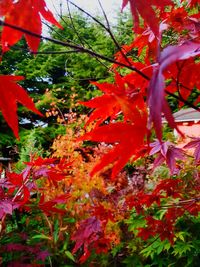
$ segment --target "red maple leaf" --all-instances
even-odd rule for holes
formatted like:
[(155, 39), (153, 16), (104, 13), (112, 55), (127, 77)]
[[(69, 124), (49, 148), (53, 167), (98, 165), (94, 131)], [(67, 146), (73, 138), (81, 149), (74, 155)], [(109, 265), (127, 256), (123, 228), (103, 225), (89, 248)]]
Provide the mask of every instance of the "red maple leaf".
[(176, 221), (177, 218), (182, 216), (184, 214), (185, 210), (181, 207), (171, 207), (173, 208), (168, 208), (167, 212), (165, 214), (165, 218), (167, 222), (171, 222), (171, 223)]
[(115, 144), (114, 148), (108, 153), (104, 155), (98, 164), (94, 168), (90, 174), (93, 175), (111, 163), (113, 163), (112, 173), (111, 178), (114, 178), (117, 174), (124, 166), (132, 156), (136, 156), (138, 151), (143, 147), (144, 143), (144, 138), (146, 134), (146, 116), (143, 117), (139, 115), (135, 124), (131, 124), (119, 122), (97, 128), (81, 137), (79, 140), (87, 140), (99, 142), (104, 142), (112, 144)]
[(22, 191), (21, 189), (20, 195), (16, 196), (14, 203), (18, 205), (23, 207), (27, 202), (29, 202), (31, 194), (30, 196), (30, 192), (29, 189), (25, 186), (23, 186)]
[(163, 240), (167, 239), (169, 240), (171, 244), (173, 244), (174, 232), (174, 227), (171, 221), (166, 222), (152, 218), (154, 217), (148, 216), (145, 218), (147, 222), (147, 227), (145, 228), (138, 228), (139, 231), (138, 236), (139, 236), (145, 240), (147, 240), (150, 236), (154, 236), (159, 235), (160, 239)]
[(19, 186), (23, 185), (23, 180), (24, 182), (23, 176), (24, 175), (20, 174), (12, 172), (13, 173), (7, 173), (7, 178), (10, 183), (15, 186)]
[[(95, 108), (95, 109), (90, 116), (89, 120), (88, 120), (87, 124), (95, 120), (97, 120), (98, 125), (105, 121), (109, 116), (111, 120), (116, 118), (121, 110), (124, 115), (124, 120), (128, 120), (134, 122), (140, 114), (141, 110), (145, 109), (144, 101), (143, 98), (142, 93), (138, 92), (133, 84), (135, 80), (134, 76), (129, 74), (123, 77), (120, 76), (120, 74), (116, 73), (115, 78), (115, 84), (105, 83), (98, 83), (94, 82), (93, 84), (97, 86), (104, 94), (104, 95), (97, 97), (86, 102), (79, 102), (86, 106), (91, 108)], [(142, 82), (144, 83), (144, 78)]]
[(170, 179), (165, 179), (159, 182), (159, 183), (156, 187), (153, 192), (154, 195), (156, 195), (160, 196), (161, 192), (166, 192), (166, 196), (168, 197), (179, 198), (181, 197), (180, 190), (183, 188), (181, 179), (172, 179), (168, 178)]
[(50, 215), (51, 215), (51, 213), (65, 214), (66, 212), (67, 211), (63, 208), (56, 207), (56, 205), (60, 204), (64, 204), (69, 197), (69, 194), (64, 194), (57, 197), (51, 200), (47, 201), (45, 201), (45, 198), (43, 193), (40, 198), (40, 200), (38, 204), (38, 208), (42, 210), (45, 214)]
[(32, 175), (34, 179), (38, 179), (42, 177), (44, 177), (46, 178), (56, 186), (57, 186), (57, 182), (58, 182), (66, 178), (66, 173), (70, 170), (68, 169), (72, 166), (72, 162), (66, 162), (65, 158), (61, 160), (57, 158), (48, 158), (44, 159), (40, 157), (37, 159), (27, 163), (25, 164), (29, 166), (24, 170), (28, 169), (26, 170), (28, 171), (32, 166)]
[[(175, 93), (178, 88), (179, 94), (183, 99), (187, 100), (188, 98), (191, 94), (194, 88), (194, 87), (199, 88), (200, 88), (200, 82), (198, 78), (200, 74), (200, 62), (194, 62), (196, 61), (192, 58), (178, 62), (174, 64), (169, 68), (165, 74), (166, 79), (171, 79), (171, 83), (166, 87), (167, 90), (173, 93)], [(179, 107), (181, 107), (184, 105), (184, 101), (180, 101), (179, 103)], [(178, 77), (177, 79), (176, 81), (176, 77)], [(190, 75), (187, 74), (190, 73)]]
[(0, 4), (0, 16), (4, 16), (9, 10), (9, 9), (12, 4), (12, 0), (7, 0), (5, 1), (1, 1)]
[(130, 5), (130, 6), (134, 21), (135, 29), (136, 32), (138, 32), (139, 26), (139, 15), (141, 16), (151, 29), (155, 35), (156, 36), (160, 35), (159, 34), (159, 21), (156, 16), (156, 12), (154, 10), (152, 6), (156, 6), (156, 7), (161, 9), (162, 10), (168, 5), (173, 5), (173, 2), (170, 0), (161, 0), (163, 1), (157, 0), (148, 0), (150, 1), (142, 0), (123, 0), (122, 6), (122, 10), (128, 3), (129, 1)]
[[(42, 26), (41, 17), (51, 23), (61, 28), (63, 27), (58, 23), (49, 9), (48, 9), (44, 0), (20, 0), (18, 1), (11, 1), (10, 6), (6, 5), (2, 13), (4, 17), (5, 23), (12, 25), (17, 26), (23, 29), (30, 31), (39, 35), (41, 35), (42, 30)], [(10, 47), (17, 43), (17, 42), (22, 38), (23, 34), (31, 50), (35, 52), (37, 51), (40, 42), (40, 38), (35, 37), (17, 30), (10, 27), (4, 26), (1, 37), (2, 47), (2, 51), (5, 52), (10, 49)]]
[(114, 222), (115, 221), (114, 217), (114, 213), (113, 213), (112, 209), (108, 208), (105, 208), (102, 204), (98, 204), (100, 205), (94, 207), (94, 211), (92, 213), (95, 217), (99, 219), (104, 227), (108, 222), (109, 220)]
[(44, 158), (38, 157), (38, 158), (29, 162), (25, 162), (26, 165), (36, 167), (47, 166), (45, 165), (49, 166), (52, 166), (58, 163), (59, 163), (60, 159), (56, 158)]
[(17, 107), (17, 102), (21, 103), (23, 105), (34, 112), (42, 116), (42, 114), (36, 109), (34, 104), (32, 100), (21, 86), (16, 83), (24, 79), (22, 76), (0, 75), (0, 96), (1, 94), (0, 103), (0, 109), (6, 121), (12, 130), (16, 137), (18, 137), (18, 128)]

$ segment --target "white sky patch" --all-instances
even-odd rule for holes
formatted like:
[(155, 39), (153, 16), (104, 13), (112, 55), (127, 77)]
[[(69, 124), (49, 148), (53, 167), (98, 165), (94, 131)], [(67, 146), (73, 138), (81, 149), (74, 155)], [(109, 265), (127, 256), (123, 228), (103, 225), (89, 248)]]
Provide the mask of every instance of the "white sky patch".
[[(115, 19), (117, 15), (118, 11), (119, 13), (121, 9), (122, 0), (101, 0), (101, 2), (103, 9), (104, 9), (109, 21), (112, 23)], [(95, 16), (103, 16), (101, 9), (97, 0), (70, 0), (74, 3), (83, 9)], [(46, 2), (50, 10), (54, 13), (59, 13), (60, 15), (60, 8), (61, 6), (63, 11), (63, 15), (67, 9), (67, 0), (46, 0)], [(70, 5), (71, 11), (76, 10), (72, 5)], [(56, 8), (57, 12), (55, 10)]]

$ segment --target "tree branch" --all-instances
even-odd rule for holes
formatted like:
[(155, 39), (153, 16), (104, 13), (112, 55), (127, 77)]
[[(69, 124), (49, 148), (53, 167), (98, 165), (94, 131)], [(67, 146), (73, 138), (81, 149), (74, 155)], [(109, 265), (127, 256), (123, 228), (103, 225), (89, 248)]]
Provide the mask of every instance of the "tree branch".
[[(37, 38), (46, 40), (51, 42), (65, 47), (70, 47), (68, 48), (74, 49), (78, 52), (86, 53), (94, 57), (96, 57), (104, 60), (113, 64), (116, 64), (120, 66), (125, 67), (133, 71), (134, 71), (143, 77), (144, 79), (149, 80), (151, 79), (145, 74), (144, 73), (133, 66), (125, 65), (127, 64), (122, 63), (103, 55), (96, 52), (90, 50), (79, 45), (75, 45), (68, 42), (61, 41), (50, 37), (46, 37), (44, 36), (33, 32), (22, 28), (15, 25), (12, 25), (1, 20), (0, 21), (0, 26), (4, 26), (12, 28), (16, 30)], [(34, 53), (36, 54), (35, 50)]]
[[(111, 63), (114, 64), (124, 67), (133, 71), (134, 71), (145, 79), (150, 81), (150, 77), (149, 77), (141, 71), (133, 66), (128, 65), (117, 61), (108, 57), (98, 53), (79, 45), (75, 45), (68, 42), (61, 41), (50, 37), (46, 37), (42, 35), (33, 32), (22, 28), (15, 25), (12, 25), (3, 21), (4, 20), (0, 20), (0, 26), (4, 26), (12, 28), (16, 30), (37, 38), (46, 40), (64, 47), (68, 47), (76, 51), (77, 52), (86, 53), (92, 57), (96, 57)], [(182, 102), (188, 106), (193, 108), (196, 110), (200, 111), (200, 109), (191, 103), (184, 99), (166, 90), (165, 91), (166, 93), (171, 96)], [(36, 54), (39, 52), (32, 51), (32, 53)]]
[(83, 9), (69, 0), (67, 0), (67, 3), (69, 3), (75, 7), (80, 11), (85, 14), (93, 20), (103, 28), (110, 36), (113, 41), (113, 42), (118, 50), (119, 50), (125, 60), (128, 64), (130, 67), (131, 65), (131, 63), (128, 58), (124, 53), (115, 37), (112, 32), (110, 26), (107, 16), (101, 4), (100, 0), (98, 0), (98, 2), (99, 4), (106, 21), (107, 25), (107, 27), (99, 20)]

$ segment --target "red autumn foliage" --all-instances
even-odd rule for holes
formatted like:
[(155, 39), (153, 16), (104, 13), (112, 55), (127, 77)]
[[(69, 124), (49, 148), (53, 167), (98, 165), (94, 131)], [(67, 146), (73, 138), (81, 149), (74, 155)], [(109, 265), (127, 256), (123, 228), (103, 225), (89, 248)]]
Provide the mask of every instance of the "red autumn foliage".
[(123, 77), (121, 77), (119, 73), (116, 72), (115, 77), (115, 84), (103, 83), (101, 84), (93, 82), (92, 84), (96, 85), (104, 94), (104, 95), (97, 97), (86, 102), (79, 102), (86, 106), (91, 108), (95, 108), (88, 121), (87, 124), (96, 120), (98, 121), (98, 125), (105, 121), (108, 117), (112, 120), (116, 119), (116, 118), (121, 110), (123, 113), (125, 121), (135, 122), (140, 114), (144, 110), (145, 112), (145, 105), (142, 93), (138, 92), (138, 91), (133, 83), (133, 78), (130, 74)]
[(26, 92), (21, 86), (16, 83), (24, 79), (22, 76), (1, 75), (0, 78), (0, 92), (1, 96), (0, 103), (0, 110), (1, 110), (4, 117), (8, 124), (11, 128), (16, 137), (18, 137), (18, 127), (17, 106), (17, 102), (18, 102), (27, 107), (27, 108), (40, 115), (42, 115), (35, 107), (33, 102)]
[(122, 10), (130, 1), (130, 6), (134, 21), (134, 28), (135, 32), (138, 32), (139, 24), (139, 15), (143, 18), (145, 23), (150, 27), (156, 37), (158, 37), (159, 33), (159, 25), (158, 27), (159, 21), (156, 16), (156, 13), (152, 7), (152, 6), (156, 6), (158, 8), (162, 11), (165, 7), (166, 6), (170, 5), (173, 6), (173, 2), (170, 0), (163, 0), (162, 2), (158, 0), (149, 0), (148, 3), (146, 1), (142, 0), (123, 0), (122, 6)]
[[(140, 119), (138, 116), (139, 122), (138, 120), (138, 125), (130, 124), (121, 122), (108, 125), (102, 126), (86, 134), (78, 140), (89, 140), (99, 142), (104, 142), (113, 144), (117, 143), (112, 150), (103, 156), (101, 160), (94, 168), (90, 174), (93, 175), (98, 172), (111, 163), (113, 163), (112, 174), (111, 178), (114, 179), (118, 173), (125, 165), (132, 156), (137, 158), (137, 152), (143, 147), (144, 143), (144, 137), (146, 133), (146, 128), (145, 126), (146, 122), (146, 118), (141, 117)], [(139, 125), (142, 121), (144, 122)]]
[[(126, 219), (133, 210), (144, 217), (146, 225), (138, 228), (138, 236), (146, 240), (152, 237), (158, 237), (162, 240), (167, 239), (173, 244), (175, 235), (177, 220), (186, 213), (196, 217), (200, 210), (198, 192), (200, 187), (198, 180), (181, 179), (181, 168), (176, 162), (185, 160), (186, 153), (169, 142), (163, 142), (162, 137), (162, 116), (164, 115), (170, 126), (179, 131), (172, 114), (166, 98), (166, 93), (170, 93), (185, 105), (195, 87), (199, 88), (199, 63), (195, 58), (200, 55), (199, 14), (190, 15), (188, 9), (197, 5), (199, 1), (194, 0), (186, 1), (186, 7), (176, 7), (172, 1), (168, 0), (159, 1), (155, 0), (146, 1), (142, 0), (123, 0), (122, 9), (129, 3), (133, 17), (134, 30), (138, 34), (130, 45), (125, 44), (120, 51), (115, 54), (116, 61), (111, 69), (115, 71), (115, 83), (92, 83), (102, 91), (102, 95), (81, 104), (94, 109), (86, 123), (85, 130), (93, 122), (93, 129), (81, 136), (72, 137), (69, 151), (62, 149), (62, 155), (58, 154), (58, 158), (32, 160), (21, 174), (11, 173), (6, 173), (6, 177), (0, 181), (0, 216), (3, 227), (6, 217), (12, 215), (14, 211), (18, 209), (30, 212), (33, 207), (41, 211), (50, 225), (48, 217), (57, 214), (64, 216), (68, 210), (77, 217), (77, 223), (73, 230), (71, 240), (75, 242), (73, 250), (74, 254), (84, 249), (78, 262), (82, 263), (88, 259), (94, 249), (96, 253), (107, 253), (111, 247), (119, 242), (120, 234), (109, 230), (109, 226), (116, 227), (117, 221)], [(15, 26), (39, 35), (41, 34), (41, 17), (58, 27), (62, 28), (53, 15), (47, 8), (44, 0), (24, 0), (14, 1), (0, 1), (0, 15), (6, 24)], [(31, 99), (17, 82), (24, 79), (20, 76), (2, 76), (0, 78), (0, 91), (1, 95), (0, 108), (5, 119), (18, 138), (17, 113), (17, 106), (18, 102), (40, 115)], [(144, 184), (133, 189), (131, 177), (123, 174), (122, 170), (128, 162), (146, 159), (148, 154), (150, 158), (156, 154), (158, 155), (153, 164), (146, 165), (151, 171), (165, 162), (170, 170), (170, 177), (163, 179), (159, 178), (156, 185), (151, 190)], [(7, 51), (24, 36), (31, 50), (36, 53), (41, 39), (35, 36), (2, 24), (1, 43), (3, 54)], [(16, 243), (5, 246), (8, 251), (21, 250), (25, 249), (36, 254), (38, 259), (44, 260), (49, 254), (45, 251), (39, 252), (40, 246), (32, 248)], [(195, 164), (199, 165), (200, 155), (200, 138), (195, 138), (183, 148), (186, 149), (194, 148)], [(76, 142), (85, 140), (104, 143), (101, 147), (93, 148), (77, 148)], [(150, 213), (153, 208), (162, 208), (162, 204), (167, 210), (160, 220)], [(163, 36), (168, 30), (172, 30), (172, 36), (176, 38), (172, 44), (166, 46), (163, 40)], [(152, 126), (159, 141), (150, 144)], [(132, 58), (127, 54), (137, 48), (137, 58)], [(37, 193), (39, 201), (35, 203), (31, 198), (31, 193)], [(122, 70), (127, 63), (127, 69), (135, 71), (121, 75)], [(59, 142), (66, 145), (66, 141), (61, 138)], [(143, 24), (139, 24), (140, 16), (143, 20)], [(122, 231), (117, 224), (117, 231)], [(165, 5), (171, 12), (166, 11)], [(148, 173), (147, 178), (151, 175), (148, 169)]]
[[(3, 5), (2, 11), (0, 15), (4, 17), (6, 23), (10, 24), (35, 33), (40, 35), (42, 32), (42, 26), (41, 17), (42, 17), (49, 22), (61, 28), (62, 27), (56, 20), (50, 10), (49, 11), (44, 0), (25, 0), (15, 1), (9, 0), (8, 3)], [(31, 50), (35, 52), (38, 50), (39, 42), (40, 44), (40, 39), (35, 37), (30, 36), (29, 34), (23, 33), (18, 30), (8, 27), (4, 27), (1, 36), (2, 49), (4, 53), (11, 48), (10, 47), (17, 43), (22, 37), (24, 35), (27, 42)], [(4, 3), (6, 1), (0, 1)]]

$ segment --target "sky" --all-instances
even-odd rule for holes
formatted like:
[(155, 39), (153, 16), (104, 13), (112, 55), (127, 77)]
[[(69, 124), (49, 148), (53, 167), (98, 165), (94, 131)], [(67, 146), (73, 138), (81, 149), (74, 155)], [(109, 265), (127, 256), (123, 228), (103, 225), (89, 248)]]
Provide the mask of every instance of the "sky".
[[(110, 22), (114, 21), (115, 16), (116, 18), (117, 11), (118, 13), (121, 9), (122, 0), (101, 0), (101, 3), (103, 7)], [(74, 3), (93, 15), (102, 15), (101, 10), (98, 3), (98, 0), (70, 0)], [(60, 10), (60, 3), (62, 3), (63, 8), (61, 9), (65, 10), (67, 9), (66, 0), (46, 0), (46, 2), (48, 6), (51, 10), (53, 13), (55, 10), (55, 6), (58, 11)], [(74, 10), (73, 7), (72, 10)]]

